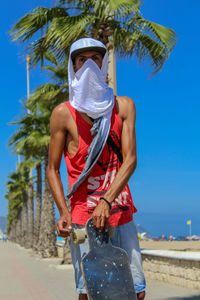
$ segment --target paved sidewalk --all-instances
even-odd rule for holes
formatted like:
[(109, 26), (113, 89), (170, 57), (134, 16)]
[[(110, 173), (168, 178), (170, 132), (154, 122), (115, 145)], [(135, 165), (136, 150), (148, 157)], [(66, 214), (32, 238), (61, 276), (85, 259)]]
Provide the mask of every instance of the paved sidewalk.
[[(77, 296), (75, 290), (72, 265), (64, 266), (59, 265), (60, 261), (58, 258), (52, 259), (41, 259), (30, 250), (26, 250), (17, 245), (10, 242), (5, 243), (0, 241), (0, 300), (7, 300), (5, 299), (17, 300), (76, 300)], [(200, 291), (194, 290), (190, 290), (162, 283), (163, 282), (147, 281), (147, 295), (145, 300), (200, 300)]]

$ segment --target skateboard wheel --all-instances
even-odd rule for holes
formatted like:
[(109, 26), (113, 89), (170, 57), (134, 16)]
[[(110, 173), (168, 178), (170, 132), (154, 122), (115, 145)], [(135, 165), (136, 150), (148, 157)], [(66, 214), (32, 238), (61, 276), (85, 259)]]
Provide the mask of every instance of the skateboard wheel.
[(108, 233), (110, 238), (112, 238), (114, 234), (114, 230), (112, 226), (109, 225), (108, 228)]
[(77, 244), (81, 244), (85, 242), (85, 234), (83, 230), (79, 229), (75, 230), (72, 232), (72, 239), (73, 243), (77, 245)]

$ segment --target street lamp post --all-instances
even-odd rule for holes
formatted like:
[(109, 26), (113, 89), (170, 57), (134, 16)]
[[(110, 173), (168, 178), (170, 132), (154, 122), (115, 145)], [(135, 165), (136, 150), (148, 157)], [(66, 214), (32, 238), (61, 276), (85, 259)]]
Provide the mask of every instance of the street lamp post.
[[(33, 183), (32, 178), (33, 172), (31, 167), (29, 173), (30, 179), (29, 177), (28, 192), (28, 213), (29, 217), (28, 224), (28, 246), (31, 248), (33, 244), (34, 223), (34, 205), (33, 200), (34, 202), (33, 195)], [(27, 103), (30, 97), (30, 57), (31, 56), (27, 55), (26, 60), (27, 78)], [(27, 113), (29, 114), (32, 112), (28, 109), (27, 108)]]
[[(29, 79), (30, 71), (30, 57), (31, 56), (27, 55), (26, 60), (27, 77), (27, 101), (30, 97), (30, 77)], [(29, 109), (28, 112), (30, 112)]]
[[(26, 61), (27, 77), (27, 101), (29, 100), (30, 96), (30, 56), (28, 55), (27, 54)], [(32, 178), (32, 168), (30, 168), (30, 172), (29, 175), (30, 173), (30, 178)], [(28, 114), (30, 114), (30, 110), (29, 109), (27, 110)]]

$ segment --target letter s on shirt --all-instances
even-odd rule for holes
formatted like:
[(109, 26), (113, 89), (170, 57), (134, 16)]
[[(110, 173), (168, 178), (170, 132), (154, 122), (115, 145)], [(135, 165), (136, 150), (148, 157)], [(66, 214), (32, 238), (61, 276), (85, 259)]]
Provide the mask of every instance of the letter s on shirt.
[(95, 190), (99, 188), (100, 186), (100, 176), (96, 176), (98, 177), (89, 177), (88, 179), (88, 183), (89, 183), (87, 187), (87, 188), (91, 190)]

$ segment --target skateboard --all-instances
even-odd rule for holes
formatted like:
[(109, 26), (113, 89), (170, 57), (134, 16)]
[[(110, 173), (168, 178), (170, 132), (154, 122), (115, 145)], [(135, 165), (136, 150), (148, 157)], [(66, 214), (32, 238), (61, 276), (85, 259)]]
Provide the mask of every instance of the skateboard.
[(72, 235), (72, 239), (76, 244), (84, 242), (86, 237), (88, 238), (89, 246), (89, 252), (82, 257), (81, 268), (88, 296), (90, 300), (135, 300), (137, 299), (134, 288), (134, 285), (131, 273), (129, 261), (126, 251), (118, 247), (113, 246), (111, 243), (109, 233), (112, 234), (112, 230), (99, 232), (92, 222), (92, 219), (89, 219), (86, 225), (86, 234), (80, 230), (75, 230)]

